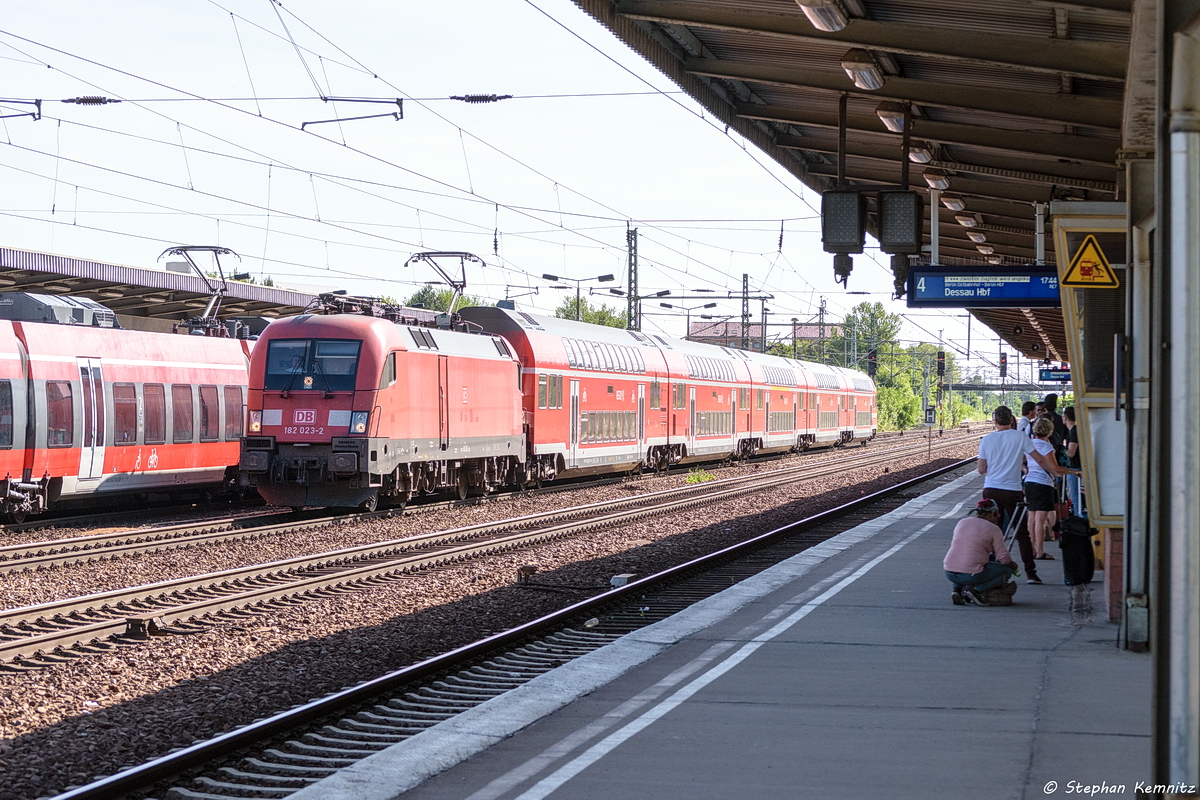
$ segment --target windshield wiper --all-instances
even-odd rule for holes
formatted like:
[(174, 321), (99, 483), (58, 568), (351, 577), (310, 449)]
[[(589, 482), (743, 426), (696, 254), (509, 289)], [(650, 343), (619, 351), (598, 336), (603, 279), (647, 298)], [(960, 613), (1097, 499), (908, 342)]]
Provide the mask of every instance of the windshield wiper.
[(326, 398), (332, 397), (333, 393), (330, 381), (321, 364), (319, 355), (314, 358), (315, 372), (321, 375), (322, 378), (325, 385), (324, 396)]

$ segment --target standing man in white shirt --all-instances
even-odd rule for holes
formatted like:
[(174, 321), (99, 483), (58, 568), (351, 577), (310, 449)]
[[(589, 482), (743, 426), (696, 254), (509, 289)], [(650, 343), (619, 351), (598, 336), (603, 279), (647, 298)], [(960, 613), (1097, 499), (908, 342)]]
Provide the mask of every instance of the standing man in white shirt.
[[(1049, 472), (1053, 472), (1053, 461), (1035, 450), (1032, 439), (1015, 429), (1016, 421), (1012, 412), (1006, 405), (996, 407), (993, 416), (995, 430), (981, 439), (977, 462), (977, 472), (985, 476), (983, 498), (995, 500), (1009, 520), (1014, 515), (1018, 504), (1024, 500), (1021, 478), (1023, 466), (1027, 453)], [(1025, 569), (1027, 584), (1042, 584), (1037, 572), (1032, 543), (1027, 525), (1023, 521), (1015, 537)]]

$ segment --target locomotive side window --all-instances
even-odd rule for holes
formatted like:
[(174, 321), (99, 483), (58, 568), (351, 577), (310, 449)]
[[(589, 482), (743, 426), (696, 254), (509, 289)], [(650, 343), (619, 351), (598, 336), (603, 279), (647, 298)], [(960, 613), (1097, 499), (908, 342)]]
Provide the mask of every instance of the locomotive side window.
[(73, 442), (73, 405), (71, 384), (66, 381), (48, 381), (46, 385), (47, 409), (47, 447), (69, 447)]
[(4, 379), (0, 384), (0, 448), (10, 448), (13, 443), (13, 409), (12, 390), (10, 381)]
[(242, 437), (244, 425), (244, 411), (242, 397), (242, 388), (238, 386), (224, 386), (224, 401), (226, 418), (225, 427), (225, 441), (237, 441)]
[(193, 441), (193, 394), (191, 385), (172, 385), (173, 429), (173, 442), (177, 443)]
[(219, 437), (219, 412), (217, 387), (210, 385), (199, 386), (200, 408), (200, 423), (199, 427), (200, 441), (216, 441)]
[(388, 387), (396, 382), (396, 353), (391, 351), (386, 358), (378, 388), (383, 389)]
[(135, 385), (131, 383), (116, 383), (112, 386), (114, 409), (114, 446), (133, 445), (137, 444), (137, 402)]
[(163, 444), (166, 440), (166, 412), (165, 389), (162, 384), (145, 384), (143, 389), (145, 408), (144, 431), (144, 444)]

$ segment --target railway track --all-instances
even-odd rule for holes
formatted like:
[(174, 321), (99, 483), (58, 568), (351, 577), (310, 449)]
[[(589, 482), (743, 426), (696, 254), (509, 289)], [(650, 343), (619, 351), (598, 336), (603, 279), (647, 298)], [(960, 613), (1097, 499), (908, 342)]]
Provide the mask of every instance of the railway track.
[[(277, 605), (365, 587), (412, 572), (515, 549), (615, 524), (728, 500), (739, 496), (855, 468), (889, 463), (907, 453), (924, 451), (934, 445), (923, 441), (882, 452), (867, 452), (851, 463), (839, 461), (794, 466), (500, 521), (414, 536), (198, 576), (194, 576), (0, 612), (0, 661), (9, 669), (30, 669), (88, 654), (95, 641), (135, 642), (153, 635), (193, 632), (208, 625), (204, 620), (254, 609), (262, 613)], [(270, 525), (232, 532), (238, 538), (274, 533), (279, 527)], [(334, 524), (344, 518), (332, 517), (285, 523), (289, 526)], [(958, 446), (959, 438), (937, 442), (937, 449)], [(226, 535), (206, 533), (202, 537)]]
[[(317, 511), (300, 514), (271, 512), (214, 518), (193, 522), (95, 534), (31, 543), (0, 546), (0, 575), (10, 572), (53, 567), (240, 539), (251, 539), (288, 530), (349, 523), (370, 519), (387, 518), (402, 513), (403, 509), (383, 509), (378, 511), (331, 514)], [(896, 456), (919, 451), (929, 443), (919, 446), (897, 439), (890, 441), (894, 445), (882, 451)], [(436, 501), (409, 508), (424, 511), (453, 506), (465, 501)], [(539, 494), (569, 491), (579, 487), (573, 483), (536, 489)], [(589, 481), (588, 487), (621, 482), (620, 478), (603, 481)], [(520, 492), (493, 495), (497, 499), (520, 495)], [(88, 518), (97, 520), (104, 516), (126, 519), (125, 513)], [(940, 443), (955, 441), (960, 437), (938, 439)], [(872, 449), (871, 453), (879, 453), (881, 449)]]
[(334, 772), (602, 646), (620, 636), (668, 616), (880, 512), (879, 502), (901, 503), (894, 496), (922, 482), (973, 462), (968, 459), (854, 502), (637, 581), (479, 642), (284, 712), (60, 795), (56, 800), (98, 800), (151, 791), (157, 796), (177, 800), (284, 797)]

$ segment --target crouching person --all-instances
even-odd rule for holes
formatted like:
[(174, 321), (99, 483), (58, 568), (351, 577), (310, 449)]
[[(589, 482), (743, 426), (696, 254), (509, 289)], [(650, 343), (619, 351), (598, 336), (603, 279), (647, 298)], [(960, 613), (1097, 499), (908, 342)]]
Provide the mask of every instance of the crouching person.
[(952, 542), (943, 563), (946, 576), (953, 583), (952, 602), (956, 605), (963, 605), (969, 602), (981, 605), (1010, 605), (1017, 585), (1009, 579), (1017, 572), (1017, 568), (1005, 546), (1002, 530), (999, 526), (1002, 512), (995, 500), (987, 499), (979, 502), (977, 507), (965, 518), (959, 521), (954, 529)]

